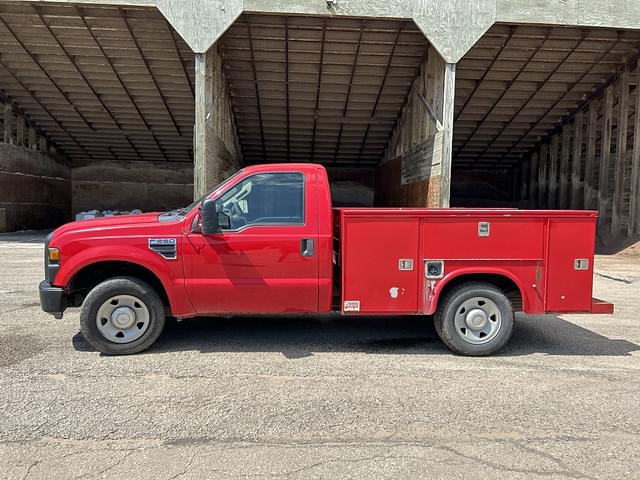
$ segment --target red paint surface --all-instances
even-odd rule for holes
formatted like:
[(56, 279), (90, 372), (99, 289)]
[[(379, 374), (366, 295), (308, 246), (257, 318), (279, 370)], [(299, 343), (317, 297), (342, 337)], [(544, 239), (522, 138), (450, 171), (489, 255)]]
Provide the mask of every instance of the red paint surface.
[[(198, 208), (170, 222), (158, 222), (158, 213), (71, 223), (56, 230), (49, 245), (61, 248), (61, 263), (54, 284), (64, 288), (83, 267), (104, 261), (126, 261), (146, 268), (160, 280), (168, 295), (173, 315), (182, 317), (226, 313), (326, 312), (331, 310), (334, 280), (339, 291), (340, 310), (346, 301), (359, 303), (359, 311), (349, 314), (431, 314), (435, 312), (442, 292), (451, 281), (458, 281), (468, 275), (493, 275), (505, 277), (514, 283), (521, 294), (525, 313), (576, 312), (610, 313), (612, 305), (592, 298), (596, 211), (522, 211), (510, 209), (341, 209), (332, 211), (328, 181), (324, 167), (310, 164), (280, 164), (249, 167), (210, 195), (214, 199), (251, 174), (271, 172), (301, 172), (305, 178), (305, 225), (287, 226), (252, 226), (239, 231), (205, 236), (191, 227), (198, 224)], [(177, 238), (177, 260), (166, 260), (148, 248), (148, 238)], [(426, 280), (424, 266), (425, 260), (444, 260), (444, 277), (437, 280)], [(316, 255), (307, 258), (301, 255), (301, 239), (314, 239)], [(490, 223), (490, 235), (485, 238), (478, 235), (478, 222)], [(574, 270), (574, 261), (579, 258), (589, 259), (589, 270)], [(413, 270), (399, 270), (400, 260), (413, 260)]]
[[(355, 217), (351, 218), (343, 216), (342, 230), (342, 301), (360, 301), (362, 313), (374, 314), (379, 313), (416, 313), (418, 306), (418, 273), (420, 269), (418, 263), (419, 224), (415, 219), (390, 217), (380, 218)], [(413, 271), (402, 271), (398, 268), (401, 259), (413, 261)]]
[[(546, 310), (550, 312), (590, 311), (592, 303), (593, 266), (593, 247), (595, 243), (596, 229), (595, 222), (577, 218), (565, 220), (550, 219), (549, 224), (549, 244), (547, 278), (547, 297)], [(589, 270), (574, 270), (574, 259), (585, 258), (589, 260)]]
[[(319, 257), (330, 255), (326, 246), (312, 257), (301, 256), (301, 243), (303, 239), (313, 239), (317, 244), (319, 235), (318, 200), (319, 193), (316, 180), (316, 167), (302, 169), (305, 176), (305, 224), (301, 226), (250, 226), (238, 232), (228, 232), (207, 236), (189, 231), (181, 256), (183, 260), (186, 288), (195, 310), (200, 314), (235, 313), (267, 313), (318, 312), (319, 279)], [(231, 188), (245, 177), (241, 175), (227, 186)], [(324, 224), (332, 217), (325, 213)], [(251, 169), (253, 173), (260, 173), (263, 169)], [(280, 171), (299, 171), (288, 168)]]

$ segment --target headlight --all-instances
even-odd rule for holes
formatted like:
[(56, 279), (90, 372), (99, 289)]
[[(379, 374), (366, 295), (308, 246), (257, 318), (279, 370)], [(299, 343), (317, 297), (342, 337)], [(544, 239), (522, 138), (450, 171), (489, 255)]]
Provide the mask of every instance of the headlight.
[(50, 263), (58, 263), (60, 260), (60, 249), (54, 247), (50, 247), (49, 249), (48, 247), (48, 259)]

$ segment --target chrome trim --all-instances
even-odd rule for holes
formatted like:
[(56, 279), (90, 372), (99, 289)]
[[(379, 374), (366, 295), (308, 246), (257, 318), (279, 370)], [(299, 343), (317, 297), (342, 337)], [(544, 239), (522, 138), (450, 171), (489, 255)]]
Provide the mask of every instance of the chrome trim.
[(399, 271), (413, 271), (414, 267), (414, 260), (412, 259), (399, 259)]
[(148, 241), (148, 248), (168, 260), (173, 260), (177, 259), (177, 242), (176, 238), (150, 238)]
[(584, 271), (589, 270), (589, 260), (587, 259), (575, 259), (574, 262), (574, 269), (578, 271)]

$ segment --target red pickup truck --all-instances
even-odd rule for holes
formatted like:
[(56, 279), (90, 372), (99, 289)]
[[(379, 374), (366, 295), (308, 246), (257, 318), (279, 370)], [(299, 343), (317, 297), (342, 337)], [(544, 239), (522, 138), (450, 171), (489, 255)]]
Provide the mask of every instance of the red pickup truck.
[(42, 309), (60, 319), (67, 307), (81, 307), (81, 330), (87, 341), (99, 351), (110, 354), (132, 354), (147, 349), (158, 339), (168, 315), (181, 319), (198, 316), (268, 313), (312, 314), (338, 311), (345, 315), (433, 315), (438, 335), (451, 350), (464, 355), (487, 355), (500, 349), (511, 336), (515, 310), (530, 314), (583, 312), (588, 313), (613, 313), (613, 305), (592, 298), (596, 211), (527, 211), (503, 209), (332, 209), (329, 184), (325, 168), (314, 164), (279, 164), (246, 167), (189, 207), (168, 212), (88, 220), (63, 225), (48, 236), (45, 247), (45, 279), (39, 286)]

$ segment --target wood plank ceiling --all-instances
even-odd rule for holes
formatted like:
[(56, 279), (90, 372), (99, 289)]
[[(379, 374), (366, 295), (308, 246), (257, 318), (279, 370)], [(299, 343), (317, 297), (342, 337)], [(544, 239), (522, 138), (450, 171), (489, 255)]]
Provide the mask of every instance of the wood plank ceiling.
[(0, 3), (0, 92), (15, 101), (35, 124), (41, 129), (75, 162), (107, 160), (193, 162), (192, 146), (194, 115), (194, 55), (156, 9), (41, 4), (24, 2), (16, 3)]
[(334, 165), (375, 165), (380, 159), (426, 51), (426, 40), (412, 21), (373, 20), (369, 19), (255, 15), (244, 14), (222, 38), (221, 49), (244, 157), (247, 163), (310, 161)]
[(526, 153), (557, 127), (568, 116), (595, 93), (638, 52), (640, 44), (640, 32), (560, 27), (494, 25), (459, 63), (457, 73), (454, 142), (454, 167), (508, 167), (520, 161)]
[[(107, 160), (135, 161), (140, 160), (192, 162), (194, 59), (193, 53), (156, 9), (4, 2), (0, 6), (0, 94), (12, 98), (32, 120), (75, 162)], [(260, 15), (244, 14), (225, 34), (220, 45), (245, 162), (311, 161), (334, 165), (375, 165), (380, 159), (428, 46), (424, 37), (412, 21)], [(509, 166), (519, 161), (638, 51), (640, 32), (556, 27), (495, 25), (458, 64), (454, 140), (454, 167)]]

